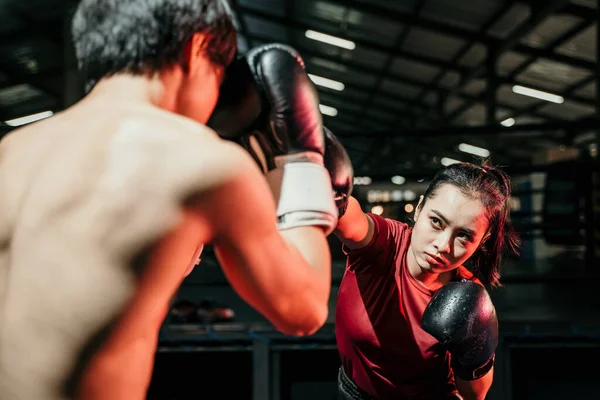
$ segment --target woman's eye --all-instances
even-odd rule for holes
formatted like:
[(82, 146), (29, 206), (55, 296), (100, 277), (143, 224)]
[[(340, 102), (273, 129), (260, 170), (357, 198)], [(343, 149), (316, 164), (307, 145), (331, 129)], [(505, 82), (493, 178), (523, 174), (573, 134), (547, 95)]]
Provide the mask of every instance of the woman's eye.
[(472, 241), (472, 240), (471, 236), (465, 233), (461, 233), (463, 234), (459, 234), (459, 238), (463, 241), (468, 242)]

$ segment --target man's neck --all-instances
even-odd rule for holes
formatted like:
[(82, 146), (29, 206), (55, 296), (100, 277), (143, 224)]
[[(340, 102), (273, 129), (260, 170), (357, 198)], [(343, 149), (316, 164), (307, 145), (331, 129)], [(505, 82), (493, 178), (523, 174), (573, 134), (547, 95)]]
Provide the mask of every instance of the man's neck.
[(170, 111), (174, 111), (176, 106), (176, 95), (177, 91), (172, 89), (177, 79), (169, 74), (157, 73), (152, 75), (117, 74), (104, 78), (98, 82), (88, 96), (91, 99), (96, 99), (104, 97), (110, 97), (111, 101), (120, 102), (137, 102), (148, 103)]

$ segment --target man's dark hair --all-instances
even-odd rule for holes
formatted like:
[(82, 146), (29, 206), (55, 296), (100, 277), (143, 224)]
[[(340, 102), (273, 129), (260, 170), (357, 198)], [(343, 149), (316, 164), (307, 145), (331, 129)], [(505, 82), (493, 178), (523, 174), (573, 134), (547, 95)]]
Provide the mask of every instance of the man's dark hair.
[(237, 50), (236, 32), (232, 18), (231, 9), (225, 0), (81, 0), (74, 14), (72, 22), (72, 37), (79, 68), (83, 76), (87, 92), (101, 79), (116, 73), (124, 72), (138, 75), (155, 72), (165, 67), (179, 63), (183, 68), (187, 68), (183, 61), (186, 47), (195, 33), (207, 33), (208, 41), (205, 47), (206, 55), (218, 65), (227, 66), (232, 60)]

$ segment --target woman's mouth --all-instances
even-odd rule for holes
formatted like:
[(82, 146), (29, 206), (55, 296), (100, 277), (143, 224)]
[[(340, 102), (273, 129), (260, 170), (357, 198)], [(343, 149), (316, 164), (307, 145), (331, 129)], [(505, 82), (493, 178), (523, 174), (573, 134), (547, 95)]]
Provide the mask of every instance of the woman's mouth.
[(431, 265), (442, 266), (445, 264), (443, 260), (441, 258), (425, 253), (425, 258), (427, 262)]

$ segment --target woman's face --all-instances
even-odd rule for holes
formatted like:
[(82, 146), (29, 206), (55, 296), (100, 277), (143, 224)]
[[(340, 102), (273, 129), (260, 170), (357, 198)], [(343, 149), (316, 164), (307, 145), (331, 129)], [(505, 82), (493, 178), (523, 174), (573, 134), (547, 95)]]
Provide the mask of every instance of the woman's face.
[(434, 196), (427, 199), (422, 208), (418, 207), (415, 216), (415, 222), (412, 234), (409, 255), (423, 272), (440, 273), (452, 270), (463, 264), (479, 247), (488, 230), (488, 221), (485, 208), (480, 200), (468, 197), (451, 184), (444, 184), (438, 188)]

